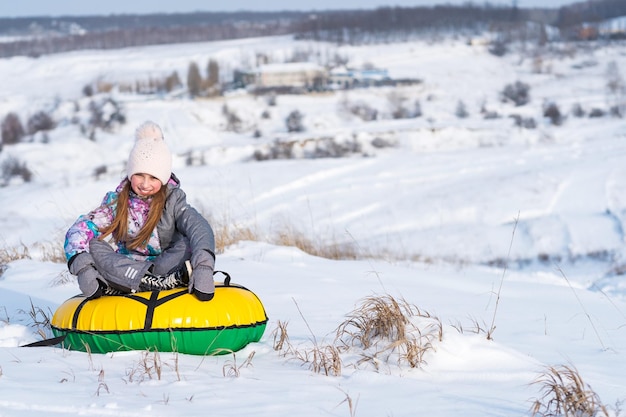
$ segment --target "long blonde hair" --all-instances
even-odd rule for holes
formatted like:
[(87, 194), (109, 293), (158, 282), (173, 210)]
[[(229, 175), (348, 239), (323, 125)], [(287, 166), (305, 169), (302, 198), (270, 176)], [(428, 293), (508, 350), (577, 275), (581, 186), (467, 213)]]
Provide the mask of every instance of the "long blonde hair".
[(127, 179), (117, 197), (117, 204), (113, 221), (109, 226), (103, 229), (99, 239), (102, 240), (111, 234), (116, 242), (126, 242), (126, 247), (130, 250), (146, 246), (153, 231), (157, 226), (165, 205), (167, 186), (163, 185), (159, 191), (152, 197), (147, 219), (145, 223), (136, 236), (128, 242), (128, 230), (129, 205), (131, 186), (131, 182)]

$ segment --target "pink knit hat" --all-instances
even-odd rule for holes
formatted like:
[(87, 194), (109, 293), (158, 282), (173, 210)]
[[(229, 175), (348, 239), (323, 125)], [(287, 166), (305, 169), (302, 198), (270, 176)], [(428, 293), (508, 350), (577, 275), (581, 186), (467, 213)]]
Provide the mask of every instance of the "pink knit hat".
[(142, 173), (148, 174), (160, 180), (162, 184), (166, 184), (171, 176), (172, 160), (172, 156), (163, 138), (162, 132), (159, 126), (153, 122), (147, 121), (137, 128), (135, 135), (135, 143), (130, 153), (127, 165), (127, 175), (129, 180), (133, 174)]

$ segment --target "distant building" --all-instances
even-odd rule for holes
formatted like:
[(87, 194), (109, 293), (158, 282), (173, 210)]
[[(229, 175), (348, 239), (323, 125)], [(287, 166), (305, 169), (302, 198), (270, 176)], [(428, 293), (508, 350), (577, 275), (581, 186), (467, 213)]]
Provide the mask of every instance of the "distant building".
[(304, 62), (298, 63), (266, 64), (249, 71), (235, 70), (233, 79), (232, 88), (244, 88), (261, 94), (270, 92), (281, 93), (300, 93), (308, 91), (321, 91), (331, 89), (335, 90), (368, 87), (381, 86), (413, 85), (421, 81), (416, 79), (390, 79), (387, 69), (371, 68), (365, 68), (357, 69), (344, 67), (336, 68), (329, 72), (326, 68), (316, 64)]
[(332, 88), (339, 89), (343, 89), (381, 85), (387, 84), (390, 80), (387, 69), (368, 68), (358, 69), (343, 67), (333, 69), (330, 73), (329, 82)]
[(603, 21), (599, 25), (599, 32), (602, 37), (614, 39), (622, 39), (626, 38), (626, 15), (621, 17), (615, 18)]
[(328, 81), (328, 76), (325, 68), (317, 64), (304, 62), (305, 63), (293, 63), (271, 64), (262, 65), (255, 69), (250, 71), (237, 71), (235, 83), (245, 87), (254, 87), (257, 89), (278, 89), (285, 88), (311, 90), (324, 89)]

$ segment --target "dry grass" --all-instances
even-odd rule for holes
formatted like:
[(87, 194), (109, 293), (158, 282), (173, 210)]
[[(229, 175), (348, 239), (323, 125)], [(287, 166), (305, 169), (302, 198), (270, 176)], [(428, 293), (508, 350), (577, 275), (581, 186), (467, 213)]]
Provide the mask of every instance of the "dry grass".
[(365, 298), (361, 305), (348, 315), (348, 319), (343, 322), (337, 329), (337, 339), (343, 341), (349, 345), (358, 344), (365, 349), (369, 348), (380, 339), (386, 339), (392, 342), (406, 339), (407, 327), (410, 322), (409, 317), (414, 314), (414, 307), (402, 300), (398, 301), (394, 297), (388, 295), (377, 297), (372, 296)]
[(303, 233), (288, 225), (284, 225), (281, 229), (273, 234), (265, 236), (260, 233), (256, 228), (248, 226), (239, 226), (235, 222), (227, 220), (221, 221), (210, 220), (215, 233), (216, 245), (216, 253), (223, 253), (227, 247), (242, 241), (265, 241), (274, 245), (295, 247), (309, 254), (329, 259), (343, 260), (348, 259), (352, 260), (367, 257), (355, 244), (345, 243), (340, 243), (333, 239), (323, 242), (310, 239)]
[[(309, 369), (316, 373), (322, 373), (327, 376), (341, 376), (343, 366), (339, 349), (332, 345), (319, 345), (313, 333), (311, 332), (313, 346), (301, 348), (293, 346), (290, 342), (287, 330), (287, 323), (278, 321), (277, 328), (272, 332), (273, 338), (273, 348), (284, 356), (295, 359), (308, 366)], [(298, 309), (310, 332), (308, 324), (298, 306)]]
[(19, 247), (7, 248), (0, 249), (0, 277), (5, 272), (7, 268), (7, 264), (13, 261), (23, 259), (30, 259), (29, 249), (23, 244)]
[(288, 322), (283, 322), (279, 320), (277, 323), (277, 328), (272, 332), (273, 340), (274, 340), (273, 345), (273, 349), (276, 351), (283, 351), (290, 345), (289, 340), (287, 329)]
[(439, 319), (402, 300), (398, 300), (389, 295), (367, 297), (348, 317), (336, 330), (336, 341), (340, 342), (343, 351), (355, 346), (363, 349), (362, 358), (358, 364), (371, 363), (378, 369), (380, 362), (387, 363), (392, 356), (396, 357), (398, 365), (407, 364), (412, 368), (417, 368), (423, 365), (426, 353), (433, 349), (435, 340), (441, 341), (443, 337), (443, 327)]
[(241, 241), (259, 241), (259, 234), (253, 229), (246, 226), (238, 226), (234, 223), (224, 222), (214, 226), (216, 244), (216, 253), (223, 253), (226, 248)]
[(64, 249), (62, 243), (64, 239), (60, 239), (59, 242), (52, 243), (39, 244), (41, 251), (40, 260), (45, 262), (66, 263), (67, 261)]
[(353, 400), (349, 394), (344, 391), (340, 389), (345, 396), (345, 398), (339, 405), (344, 404), (342, 403), (347, 403), (349, 408), (350, 417), (355, 417), (356, 415), (356, 408), (358, 404), (358, 396), (355, 402)]
[(424, 355), (435, 348), (432, 342), (443, 339), (443, 327), (439, 319), (419, 309), (403, 300), (399, 301), (389, 295), (374, 297), (367, 297), (336, 330), (334, 344), (319, 344), (312, 333), (312, 347), (296, 347), (290, 342), (287, 330), (287, 323), (279, 321), (276, 329), (272, 332), (274, 349), (283, 355), (297, 360), (308, 366), (310, 370), (327, 375), (340, 376), (344, 366), (342, 354), (356, 347), (361, 358), (352, 366), (357, 366), (367, 363), (373, 365), (375, 369), (379, 370), (380, 365), (395, 360), (399, 366), (407, 365), (412, 368), (417, 368), (425, 364)]
[(242, 364), (238, 364), (235, 352), (232, 353), (233, 358), (232, 361), (228, 361), (224, 364), (223, 369), (223, 376), (228, 377), (240, 377), (241, 369), (246, 368), (252, 366), (252, 360), (255, 354), (253, 350)]
[(342, 260), (353, 260), (365, 257), (361, 255), (356, 245), (348, 243), (339, 243), (334, 239), (329, 243), (324, 243), (313, 241), (303, 234), (303, 233), (289, 227), (286, 227), (275, 235), (270, 242), (277, 245), (295, 247), (311, 255), (329, 259)]
[(581, 376), (575, 368), (570, 366), (560, 366), (556, 367), (550, 366), (532, 383), (540, 386), (541, 392), (541, 397), (535, 400), (531, 408), (532, 416), (549, 417), (594, 417), (600, 415), (609, 416), (607, 409), (602, 403), (597, 395), (588, 384), (584, 383)]
[(27, 314), (30, 318), (32, 322), (31, 326), (37, 328), (37, 332), (43, 339), (47, 339), (47, 332), (49, 332), (51, 327), (51, 318), (53, 314), (51, 310), (45, 311), (39, 307), (35, 307), (30, 298), (30, 311), (19, 310), (19, 312), (23, 314)]
[(465, 328), (459, 320), (455, 323), (451, 324), (451, 327), (455, 328), (459, 333), (463, 334), (468, 332), (474, 334), (487, 334), (486, 325), (484, 322), (482, 324), (475, 318), (470, 317), (472, 326)]
[(24, 259), (34, 259), (30, 249), (41, 252), (40, 253), (38, 260), (46, 262), (65, 263), (66, 259), (62, 245), (51, 243), (35, 243), (31, 249), (22, 243), (18, 246), (11, 247), (7, 247), (0, 249), (0, 276), (5, 272), (9, 263), (13, 261)]
[(126, 375), (128, 378), (128, 382), (142, 382), (146, 380), (161, 380), (163, 376), (165, 369), (168, 368), (175, 374), (177, 382), (181, 380), (179, 365), (179, 359), (178, 352), (172, 352), (172, 358), (164, 362), (163, 361), (160, 352), (156, 350), (146, 350), (141, 352), (141, 358), (135, 362), (133, 366), (127, 370)]

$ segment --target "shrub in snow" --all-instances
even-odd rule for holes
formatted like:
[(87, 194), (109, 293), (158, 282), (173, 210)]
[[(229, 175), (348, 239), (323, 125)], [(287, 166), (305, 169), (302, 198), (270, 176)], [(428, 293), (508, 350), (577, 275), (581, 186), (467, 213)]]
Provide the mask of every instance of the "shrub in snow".
[(483, 118), (487, 120), (490, 119), (496, 119), (500, 118), (499, 112), (490, 110), (487, 107), (486, 102), (483, 102), (481, 106), (481, 107), (480, 111), (483, 116)]
[(94, 87), (90, 84), (86, 85), (85, 85), (82, 90), (83, 95), (87, 97), (90, 97), (94, 95)]
[(502, 40), (495, 40), (490, 43), (488, 47), (488, 51), (493, 55), (500, 57), (504, 56), (508, 51), (507, 44)]
[(605, 111), (599, 108), (594, 108), (590, 111), (589, 116), (589, 118), (595, 118), (604, 117), (605, 115)]
[(386, 148), (395, 146), (396, 145), (392, 142), (386, 139), (378, 137), (376, 137), (371, 141), (371, 145), (375, 148)]
[(544, 106), (543, 116), (549, 119), (553, 125), (558, 126), (562, 125), (564, 118), (560, 111), (559, 107), (554, 103), (550, 102)]
[(356, 116), (364, 121), (375, 121), (378, 117), (378, 111), (365, 102), (350, 103), (348, 110), (351, 114)]
[(620, 71), (618, 64), (614, 61), (608, 62), (607, 68), (605, 72), (606, 78), (606, 84), (608, 92), (612, 95), (619, 95), (623, 92), (625, 87), (625, 83)]
[(19, 143), (25, 134), (24, 129), (19, 117), (16, 113), (10, 112), (12, 113), (7, 114), (2, 122), (1, 126), (1, 130), (2, 144), (6, 145)]
[(372, 137), (366, 134), (361, 135), (356, 135), (312, 138), (301, 140), (295, 140), (285, 141), (275, 140), (273, 143), (260, 145), (253, 153), (252, 159), (259, 161), (278, 159), (296, 159), (337, 158), (355, 155), (369, 156), (376, 149), (396, 146), (396, 142), (391, 138), (387, 139), (379, 137)]
[(615, 105), (610, 107), (610, 114), (615, 117), (622, 118), (624, 114), (624, 110), (622, 105)]
[(273, 92), (271, 92), (265, 96), (265, 99), (268, 106), (276, 106), (277, 102), (277, 98), (275, 93)]
[(419, 100), (416, 100), (414, 104), (414, 112), (413, 116), (416, 118), (418, 118), (422, 116), (422, 112), (421, 103)]
[(515, 114), (510, 116), (510, 117), (514, 119), (515, 123), (515, 125), (522, 128), (531, 129), (535, 129), (536, 127), (536, 123), (534, 118), (528, 117), (523, 117), (519, 115)]
[(101, 176), (105, 175), (108, 171), (108, 169), (106, 165), (100, 165), (96, 167), (95, 167), (93, 171), (93, 175), (96, 180), (99, 180)]
[(92, 100), (89, 104), (90, 118), (89, 123), (91, 127), (96, 127), (108, 131), (114, 130), (115, 126), (126, 123), (126, 117), (122, 107), (117, 101), (109, 97), (105, 97), (100, 100)]
[(123, 107), (115, 100), (106, 95), (97, 95), (90, 98), (87, 102), (82, 104), (77, 102), (72, 110), (74, 114), (64, 114), (62, 118), (57, 117), (59, 124), (69, 120), (73, 124), (79, 125), (82, 134), (86, 136), (92, 140), (96, 140), (96, 133), (98, 129), (111, 132), (116, 130), (119, 126), (126, 123), (126, 116)]
[(421, 105), (419, 101), (415, 101), (412, 107), (407, 104), (408, 98), (402, 94), (398, 93), (394, 91), (387, 96), (390, 108), (390, 114), (393, 119), (403, 119), (410, 118), (421, 117), (422, 115)]
[(461, 100), (459, 100), (455, 111), (455, 115), (459, 118), (467, 118), (469, 115), (465, 103)]
[(516, 106), (520, 106), (524, 105), (528, 103), (530, 99), (529, 92), (531, 87), (527, 84), (519, 81), (514, 82), (516, 83), (506, 85), (504, 89), (501, 94), (504, 101), (512, 101)]
[(500, 116), (498, 112), (494, 111), (485, 111), (483, 114), (483, 118), (487, 120), (497, 119), (501, 117)]
[(243, 128), (243, 122), (241, 118), (225, 104), (224, 104), (222, 108), (222, 113), (226, 120), (226, 126), (224, 130), (238, 133), (242, 132)]
[(575, 103), (572, 107), (571, 112), (572, 115), (577, 118), (581, 118), (585, 116), (585, 112), (581, 105), (579, 103)]
[(38, 132), (43, 131), (47, 131), (51, 130), (55, 128), (56, 124), (52, 118), (49, 114), (43, 111), (39, 111), (30, 117), (27, 122), (27, 130), (28, 134), (33, 135)]
[(303, 125), (303, 121), (304, 115), (297, 110), (293, 110), (288, 116), (285, 121), (288, 132), (302, 132), (305, 130)]
[(8, 185), (11, 179), (15, 177), (21, 178), (25, 182), (30, 182), (32, 178), (32, 172), (27, 168), (26, 164), (21, 162), (17, 159), (13, 157), (7, 157), (0, 165), (0, 177), (2, 180), (2, 186)]

